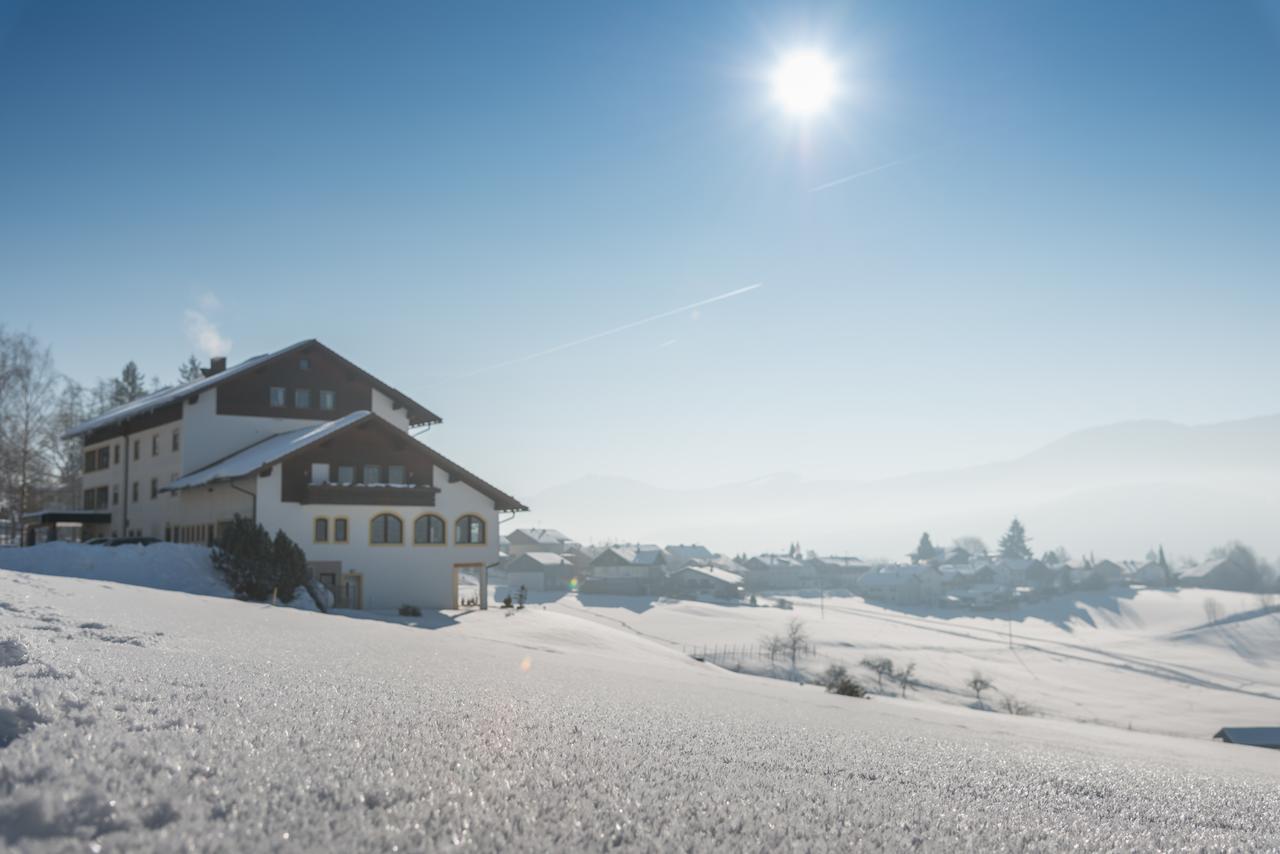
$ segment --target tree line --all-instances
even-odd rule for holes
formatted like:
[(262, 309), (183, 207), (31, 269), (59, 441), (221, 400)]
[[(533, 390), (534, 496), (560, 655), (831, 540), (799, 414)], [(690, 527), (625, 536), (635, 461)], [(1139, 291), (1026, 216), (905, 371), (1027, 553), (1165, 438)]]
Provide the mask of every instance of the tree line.
[[(158, 376), (146, 376), (133, 360), (126, 363), (117, 376), (98, 379), (87, 386), (57, 370), (51, 349), (28, 332), (10, 331), (0, 325), (0, 543), (18, 536), (22, 515), (47, 507), (73, 508), (78, 506), (83, 461), (79, 440), (62, 440), (62, 434), (84, 420), (167, 387)], [(178, 369), (177, 382), (184, 383), (201, 377), (200, 363), (193, 354)]]

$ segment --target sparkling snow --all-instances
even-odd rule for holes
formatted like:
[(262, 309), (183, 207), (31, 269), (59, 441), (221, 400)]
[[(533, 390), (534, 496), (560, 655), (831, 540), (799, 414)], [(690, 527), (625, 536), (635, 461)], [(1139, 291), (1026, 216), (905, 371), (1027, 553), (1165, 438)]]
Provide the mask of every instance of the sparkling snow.
[(817, 851), (858, 849), (1027, 850), (1275, 849), (1280, 846), (1280, 763), (1271, 751), (1059, 721), (1019, 718), (908, 700), (857, 700), (696, 663), (664, 643), (552, 607), (426, 616), (416, 626), (314, 613), (106, 582), (0, 571), (0, 641), (7, 641), (0, 673), (0, 749), (0, 842), (25, 851), (92, 850), (432, 850), (467, 845), (483, 850)]

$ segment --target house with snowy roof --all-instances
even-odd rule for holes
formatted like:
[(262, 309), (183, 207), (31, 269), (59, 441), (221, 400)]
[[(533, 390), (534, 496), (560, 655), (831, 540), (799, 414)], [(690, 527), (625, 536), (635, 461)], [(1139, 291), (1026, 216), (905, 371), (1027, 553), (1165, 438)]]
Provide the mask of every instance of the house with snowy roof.
[(522, 553), (508, 560), (503, 567), (506, 574), (507, 585), (514, 590), (523, 586), (529, 591), (551, 591), (568, 589), (570, 580), (576, 575), (574, 565), (567, 555), (550, 552), (535, 552)]
[(513, 557), (529, 552), (564, 554), (577, 551), (581, 548), (580, 544), (556, 529), (544, 528), (519, 528), (507, 535), (507, 553)]
[(720, 599), (737, 600), (742, 596), (744, 588), (744, 580), (741, 575), (707, 562), (694, 561), (671, 573), (668, 584), (668, 591), (676, 596), (693, 597), (708, 596)]
[(81, 438), (84, 452), (83, 504), (102, 518), (84, 531), (85, 536), (148, 536), (174, 542), (212, 545), (220, 530), (238, 515), (255, 519), (272, 532), (282, 530), (303, 548), (315, 578), (334, 592), (339, 607), (388, 609), (410, 604), (431, 608), (456, 608), (459, 573), (482, 573), (498, 560), (499, 514), (527, 509), (520, 501), (414, 438), (409, 431), (441, 422), (435, 413), (313, 339), (227, 367), (225, 358), (214, 358), (198, 380), (156, 392), (73, 427), (63, 438)]
[(656, 545), (641, 544), (637, 545), (615, 545), (606, 547), (590, 561), (581, 591), (591, 593), (648, 594), (660, 592), (665, 583), (667, 565), (665, 552)]

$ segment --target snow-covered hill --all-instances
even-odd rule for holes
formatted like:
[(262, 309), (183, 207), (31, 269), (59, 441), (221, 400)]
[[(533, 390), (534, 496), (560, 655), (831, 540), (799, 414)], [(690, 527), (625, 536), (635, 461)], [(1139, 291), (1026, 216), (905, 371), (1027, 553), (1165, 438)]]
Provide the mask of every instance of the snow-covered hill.
[(478, 850), (567, 851), (618, 847), (642, 850), (1130, 850), (1280, 847), (1280, 769), (1270, 751), (1058, 721), (1000, 715), (910, 700), (852, 700), (776, 680), (739, 675), (689, 659), (671, 646), (593, 617), (551, 607), (426, 617), (415, 626), (320, 614), (106, 582), (0, 571), (0, 827), (0, 842), (19, 850), (349, 850), (432, 850), (473, 844)]
[(1001, 707), (1006, 697), (1030, 707), (1039, 715), (1205, 739), (1225, 725), (1271, 725), (1280, 718), (1280, 611), (1266, 609), (1255, 595), (1205, 590), (1134, 590), (1120, 588), (1065, 596), (983, 617), (964, 611), (893, 610), (868, 603), (857, 597), (786, 597), (793, 610), (768, 607), (774, 600), (761, 596), (759, 608), (693, 602), (651, 601), (637, 597), (567, 596), (548, 602), (548, 608), (617, 626), (685, 651), (710, 651), (711, 659), (727, 668), (790, 678), (790, 662), (761, 655), (760, 641), (765, 636), (785, 633), (790, 619), (801, 619), (816, 654), (800, 658), (800, 669), (812, 679), (832, 664), (844, 665), (863, 685), (874, 686), (877, 678), (860, 663), (865, 658), (889, 657), (899, 669), (914, 661), (919, 684), (910, 694), (921, 700), (971, 707), (978, 701), (965, 683), (978, 670), (995, 685), (982, 699), (987, 707)]

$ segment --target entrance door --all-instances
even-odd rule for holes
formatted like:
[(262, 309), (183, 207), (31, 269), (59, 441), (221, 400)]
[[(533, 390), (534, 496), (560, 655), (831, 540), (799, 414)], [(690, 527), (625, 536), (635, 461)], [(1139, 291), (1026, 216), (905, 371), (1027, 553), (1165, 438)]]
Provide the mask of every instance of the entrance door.
[(453, 605), (454, 609), (476, 607), (487, 610), (488, 604), (487, 575), (483, 563), (467, 563), (453, 565)]
[(344, 607), (351, 609), (362, 609), (362, 576), (356, 573), (352, 573), (345, 576), (343, 582), (343, 591)]

